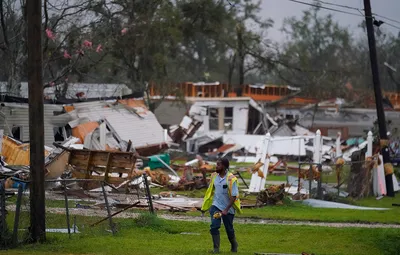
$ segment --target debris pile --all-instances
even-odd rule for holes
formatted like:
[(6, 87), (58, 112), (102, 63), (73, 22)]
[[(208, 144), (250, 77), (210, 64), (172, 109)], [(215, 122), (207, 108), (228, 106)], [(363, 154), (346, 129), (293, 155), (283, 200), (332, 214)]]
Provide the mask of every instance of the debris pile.
[(265, 190), (259, 192), (258, 196), (257, 197), (257, 204), (258, 206), (269, 205), (279, 205), (283, 204), (283, 201), (286, 195), (285, 188), (285, 184), (280, 184), (282, 185), (272, 185), (268, 186)]

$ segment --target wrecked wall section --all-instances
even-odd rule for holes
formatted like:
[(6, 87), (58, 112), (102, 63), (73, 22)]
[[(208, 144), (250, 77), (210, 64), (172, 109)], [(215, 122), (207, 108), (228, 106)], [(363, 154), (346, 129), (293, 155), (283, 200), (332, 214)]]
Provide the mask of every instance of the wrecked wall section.
[[(29, 141), (29, 109), (28, 104), (18, 103), (2, 103), (0, 107), (0, 129), (4, 129), (4, 134), (11, 136), (14, 134), (15, 138), (22, 141)], [(68, 122), (71, 118), (68, 116), (61, 117), (59, 116), (55, 116), (55, 113), (61, 113), (63, 109), (62, 105), (44, 104), (44, 123), (45, 121), (44, 130), (44, 137), (46, 146), (50, 146), (54, 143), (55, 129), (62, 129)]]
[[(249, 106), (249, 102), (250, 98), (246, 98), (216, 98), (212, 100), (205, 98), (195, 100), (189, 114), (192, 115), (196, 115), (203, 123), (202, 128), (201, 126), (197, 134), (214, 133), (220, 133), (224, 131), (224, 124), (231, 123), (231, 126), (227, 132), (228, 133), (246, 134), (247, 130), (247, 126)], [(199, 112), (198, 108), (205, 108), (206, 111)], [(210, 112), (214, 109), (214, 113)]]

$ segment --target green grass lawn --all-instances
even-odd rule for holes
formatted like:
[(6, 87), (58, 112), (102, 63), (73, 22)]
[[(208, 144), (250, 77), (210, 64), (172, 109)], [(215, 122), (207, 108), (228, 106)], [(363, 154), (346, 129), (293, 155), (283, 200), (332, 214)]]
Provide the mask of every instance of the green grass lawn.
[[(390, 210), (383, 211), (371, 210), (366, 211), (362, 210), (337, 209), (323, 208), (313, 208), (294, 201), (285, 203), (284, 205), (271, 206), (267, 206), (260, 208), (249, 209), (245, 208), (243, 214), (238, 216), (239, 217), (279, 220), (288, 220), (326, 222), (350, 222), (355, 223), (359, 222), (366, 223), (375, 223), (400, 224), (400, 207), (396, 207), (392, 206), (392, 203), (400, 204), (400, 194), (395, 194), (398, 195), (394, 198), (385, 197), (380, 200), (376, 200), (375, 197), (367, 198), (357, 201), (348, 200), (349, 203), (361, 206), (372, 207), (390, 208)], [(178, 191), (177, 194), (191, 197), (202, 198), (204, 195), (205, 190), (195, 190), (193, 191)], [(240, 198), (244, 204), (255, 204), (256, 197), (253, 195)], [(183, 215), (196, 216), (200, 216), (201, 212), (188, 212)], [(165, 190), (166, 189), (152, 189), (153, 195)]]
[[(249, 209), (245, 208), (242, 214), (237, 216), (244, 218), (266, 219), (275, 220), (302, 221), (325, 222), (339, 222), (362, 223), (373, 223), (396, 224), (400, 224), (400, 209), (396, 208), (385, 211), (377, 211), (375, 210), (371, 211), (343, 209), (318, 208), (314, 208), (295, 202), (293, 202), (288, 205), (268, 206), (260, 208)], [(185, 215), (196, 216), (200, 216), (201, 212), (189, 212)]]
[(356, 201), (349, 200), (349, 202), (356, 205), (369, 207), (390, 208), (390, 210), (383, 211), (373, 210), (357, 210), (341, 209), (319, 208), (314, 208), (295, 202), (286, 203), (285, 205), (277, 206), (268, 206), (260, 208), (250, 209), (245, 209), (244, 214), (239, 217), (250, 217), (267, 219), (290, 220), (322, 221), (329, 222), (354, 222), (377, 223), (391, 223), (400, 224), (400, 207), (391, 206), (394, 203), (400, 204), (400, 195), (398, 192), (395, 198), (385, 197), (380, 200), (376, 200), (375, 196)]
[[(125, 219), (117, 221), (119, 231), (115, 237), (104, 231), (76, 234), (70, 239), (64, 234), (47, 234), (48, 239), (47, 243), (40, 245), (26, 245), (14, 250), (0, 251), (0, 254), (14, 255), (19, 254), (130, 254), (150, 255), (205, 254), (211, 247), (211, 239), (209, 235), (209, 224), (204, 223), (169, 221), (144, 217), (140, 220)], [(330, 254), (347, 254), (351, 255), (364, 254), (396, 254), (400, 248), (398, 240), (400, 236), (400, 230), (394, 229), (329, 228), (321, 227), (293, 226), (265, 225), (247, 225), (235, 224), (239, 247), (239, 254), (253, 254), (257, 252), (282, 253), (292, 253), (299, 254), (303, 252), (313, 253), (317, 255)], [(221, 244), (222, 254), (229, 254), (229, 243), (222, 229)], [(190, 234), (181, 234), (185, 232)]]
[(292, 205), (274, 206), (266, 207), (255, 209), (245, 209), (243, 214), (238, 217), (249, 217), (266, 219), (283, 220), (315, 221), (318, 222), (342, 222), (365, 223), (391, 223), (400, 224), (400, 209), (394, 209), (386, 211), (367, 211), (359, 210), (339, 209), (317, 208), (313, 208), (299, 204), (290, 204)]

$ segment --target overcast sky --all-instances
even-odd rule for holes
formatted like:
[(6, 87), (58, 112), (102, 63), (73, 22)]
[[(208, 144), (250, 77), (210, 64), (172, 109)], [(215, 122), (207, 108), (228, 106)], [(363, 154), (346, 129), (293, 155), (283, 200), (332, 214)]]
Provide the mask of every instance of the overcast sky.
[[(283, 35), (279, 30), (281, 29), (283, 20), (286, 17), (294, 16), (298, 17), (302, 17), (302, 12), (311, 7), (286, 0), (262, 0), (262, 7), (263, 9), (261, 15), (265, 18), (272, 18), (274, 21), (274, 27), (269, 30), (269, 37), (276, 41), (280, 41), (284, 39)], [(400, 0), (371, 0), (372, 12), (382, 16), (388, 17), (388, 18), (400, 21), (399, 13), (400, 9)], [(364, 19), (361, 17), (353, 16), (348, 14), (344, 14), (331, 11), (323, 10), (323, 14), (331, 13), (337, 21), (339, 21), (340, 25), (348, 27), (355, 33), (359, 33), (356, 26)], [(322, 0), (326, 2), (350, 6), (363, 10), (363, 0)], [(396, 34), (400, 33), (400, 29), (390, 27), (386, 24), (383, 24), (384, 30)], [(338, 7), (325, 5), (327, 7), (344, 10), (348, 12), (360, 13), (355, 10), (349, 10)], [(387, 21), (392, 24), (400, 27), (400, 24), (392, 21)], [(312, 3), (312, 0), (299, 0), (299, 1)]]

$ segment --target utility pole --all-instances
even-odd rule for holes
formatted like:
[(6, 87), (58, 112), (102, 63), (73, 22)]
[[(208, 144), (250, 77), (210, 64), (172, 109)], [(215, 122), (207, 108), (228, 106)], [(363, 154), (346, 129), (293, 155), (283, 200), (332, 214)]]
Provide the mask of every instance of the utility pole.
[[(379, 129), (379, 139), (381, 148), (381, 152), (383, 159), (383, 163), (390, 163), (390, 158), (388, 144), (388, 140), (385, 117), (382, 100), (382, 94), (380, 82), (377, 56), (375, 38), (372, 13), (370, 0), (364, 0), (364, 4), (366, 23), (370, 55), (371, 68), (372, 72), (374, 89), (375, 98)], [(395, 196), (394, 192), (393, 183), (393, 173), (386, 173), (385, 178), (386, 185), (387, 191), (387, 196), (391, 197)]]
[(27, 34), (28, 62), (28, 76), (29, 98), (29, 125), (30, 147), (30, 175), (31, 179), (30, 186), (30, 237), (33, 242), (45, 241), (46, 237), (45, 228), (45, 202), (44, 179), (44, 166), (45, 162), (44, 157), (44, 107), (42, 73), (42, 12), (42, 0), (26, 0)]

